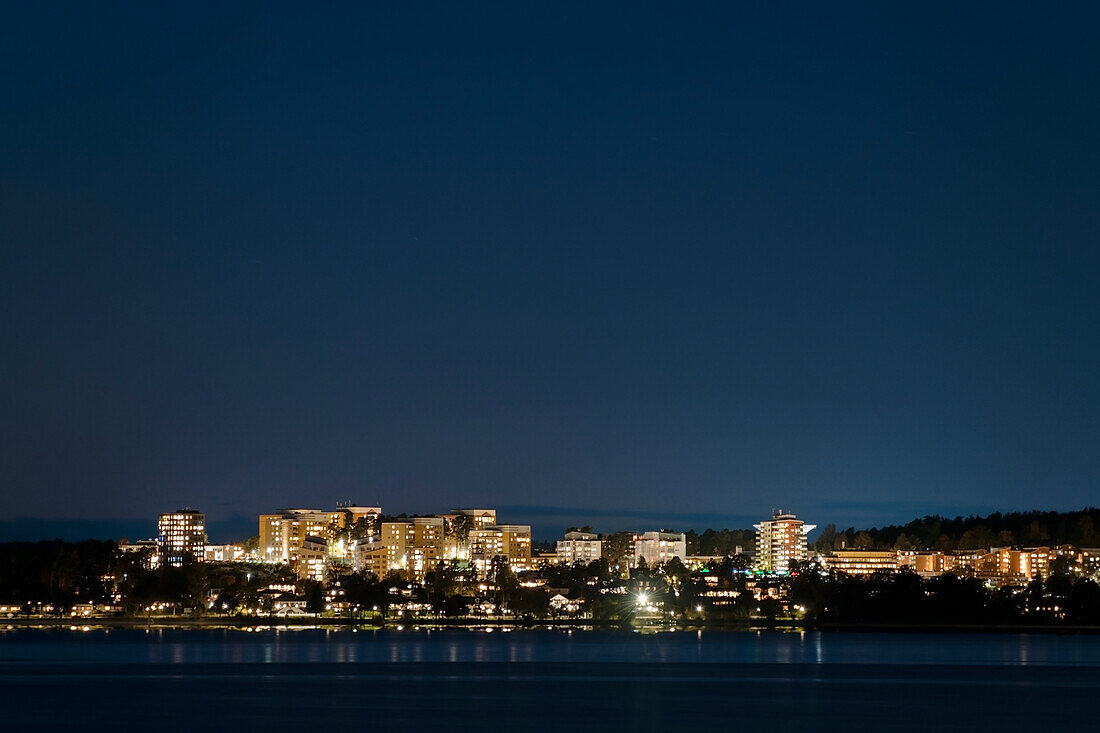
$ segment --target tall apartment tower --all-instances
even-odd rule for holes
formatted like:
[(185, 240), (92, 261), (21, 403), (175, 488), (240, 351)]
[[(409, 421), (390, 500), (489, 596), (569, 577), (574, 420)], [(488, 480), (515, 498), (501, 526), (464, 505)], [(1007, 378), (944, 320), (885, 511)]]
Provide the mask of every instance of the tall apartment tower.
[(205, 529), (205, 515), (201, 512), (189, 509), (183, 509), (178, 511), (159, 515), (158, 526), (157, 551), (159, 563), (180, 567), (188, 557), (200, 562), (204, 560), (207, 537)]
[(817, 525), (806, 525), (793, 514), (774, 511), (772, 519), (755, 525), (756, 533), (756, 566), (758, 570), (783, 573), (788, 572), (791, 561), (808, 559), (807, 536)]

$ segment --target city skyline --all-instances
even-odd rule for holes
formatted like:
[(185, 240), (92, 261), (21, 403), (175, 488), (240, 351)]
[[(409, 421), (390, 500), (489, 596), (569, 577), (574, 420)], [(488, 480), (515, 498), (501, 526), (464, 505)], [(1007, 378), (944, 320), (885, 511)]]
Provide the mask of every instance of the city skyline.
[[(826, 526), (858, 531), (901, 526), (915, 520), (937, 517), (947, 520), (978, 519), (991, 515), (1093, 511), (1093, 505), (1054, 510), (1038, 507), (1022, 509), (1003, 508), (954, 514), (940, 513), (902, 515), (891, 521), (869, 523), (834, 517), (822, 518), (775, 507), (755, 514), (723, 515), (707, 511), (663, 513), (631, 511), (627, 508), (616, 511), (596, 512), (558, 508), (546, 515), (530, 513), (532, 508), (505, 504), (491, 507), (509, 518), (509, 523), (520, 523), (530, 526), (533, 540), (540, 543), (552, 542), (571, 528), (591, 527), (599, 534), (648, 531), (657, 528), (674, 531), (734, 530), (751, 531), (763, 517), (781, 514), (796, 514), (815, 523), (806, 531), (815, 539)], [(71, 541), (86, 539), (144, 539), (155, 535), (150, 529), (156, 525), (148, 517), (131, 519), (75, 520), (0, 519), (0, 541), (34, 541), (56, 539)], [(251, 514), (212, 520), (204, 513), (210, 541), (218, 544), (239, 542), (256, 534), (256, 518), (279, 512), (299, 510), (329, 512), (368, 507), (381, 509), (383, 516), (397, 518), (433, 517), (446, 515), (441, 508), (386, 507), (345, 499), (328, 502), (302, 502), (296, 505), (279, 507), (266, 506)], [(181, 504), (159, 512), (203, 511), (193, 505)], [(470, 503), (456, 502), (464, 506), (474, 506)]]

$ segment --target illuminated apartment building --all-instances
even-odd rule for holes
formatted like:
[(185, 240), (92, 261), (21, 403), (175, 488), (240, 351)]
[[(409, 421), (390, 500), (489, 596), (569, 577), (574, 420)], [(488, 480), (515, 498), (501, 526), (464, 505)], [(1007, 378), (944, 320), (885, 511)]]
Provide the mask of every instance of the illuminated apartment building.
[(242, 559), (245, 554), (243, 547), (234, 545), (211, 545), (207, 544), (204, 549), (205, 562), (234, 562)]
[(992, 548), (990, 554), (998, 575), (997, 582), (1002, 585), (1022, 585), (1032, 581), (1045, 579), (1050, 576), (1051, 564), (1060, 557), (1066, 557), (1075, 563), (1082, 562), (1085, 554), (1068, 544), (1054, 547), (1012, 548)]
[(416, 580), (423, 580), (426, 573), (434, 568), (444, 555), (444, 519), (440, 517), (418, 517), (405, 520), (382, 523), (381, 542), (386, 552), (387, 570), (398, 570), (410, 573)]
[(600, 558), (602, 553), (602, 543), (599, 539), (597, 534), (588, 532), (576, 531), (566, 532), (563, 540), (557, 541), (556, 548), (557, 563), (572, 564), (576, 562), (589, 563)]
[(838, 550), (822, 559), (827, 569), (853, 575), (869, 575), (876, 572), (892, 572), (898, 570), (898, 552), (894, 550), (886, 551), (856, 550)]
[(299, 578), (323, 582), (327, 572), (329, 561), (328, 542), (324, 538), (313, 536), (305, 536), (298, 549), (292, 566)]
[(946, 571), (962, 576), (976, 576), (986, 578), (990, 578), (996, 575), (996, 569), (993, 565), (988, 551), (984, 549), (969, 549), (967, 550), (955, 550), (946, 552)]
[(1074, 558), (1075, 562), (1081, 565), (1088, 573), (1093, 574), (1100, 572), (1100, 548), (1080, 548)]
[(469, 534), (469, 557), (480, 574), (487, 573), (494, 557), (501, 556), (505, 558), (512, 569), (517, 572), (531, 568), (531, 525), (493, 525), (472, 529)]
[(497, 513), (495, 509), (452, 509), (451, 514), (456, 516), (461, 515), (472, 517), (473, 528), (478, 529), (497, 525)]
[(347, 516), (341, 511), (329, 512), (316, 509), (284, 509), (272, 514), (259, 514), (259, 553), (262, 560), (269, 562), (291, 563), (297, 555), (306, 536), (310, 536), (330, 539), (336, 527), (342, 526)]
[(659, 531), (651, 531), (633, 536), (633, 565), (638, 566), (643, 558), (649, 567), (666, 562), (674, 558), (678, 558), (682, 561), (687, 555), (685, 534)]
[(259, 514), (259, 541), (258, 553), (262, 561), (291, 563), (296, 556), (306, 536), (318, 537), (327, 540), (330, 559), (350, 560), (351, 548), (350, 543), (344, 541), (341, 530), (365, 519), (368, 533), (377, 534), (381, 508), (376, 506), (364, 506), (348, 505), (329, 511), (311, 508), (284, 509), (268, 514)]
[(158, 563), (181, 567), (188, 557), (200, 562), (205, 559), (205, 550), (207, 537), (205, 529), (205, 517), (202, 512), (187, 509), (159, 515), (157, 546)]
[(496, 525), (496, 529), (501, 531), (504, 554), (513, 570), (518, 572), (530, 569), (531, 565), (531, 525)]
[(389, 557), (386, 546), (376, 538), (369, 538), (355, 541), (352, 550), (354, 572), (364, 575), (370, 573), (380, 580), (385, 578), (389, 572)]
[(756, 564), (759, 571), (787, 573), (791, 562), (804, 560), (809, 557), (807, 546), (807, 536), (817, 525), (807, 525), (792, 514), (774, 511), (772, 519), (755, 525), (757, 545)]
[(445, 528), (443, 557), (448, 560), (461, 559), (469, 559), (470, 555), (469, 531), (496, 525), (496, 518), (497, 514), (495, 509), (452, 509), (448, 514), (436, 515), (443, 519)]
[(381, 507), (377, 506), (338, 505), (336, 510), (345, 514), (346, 518), (345, 522), (349, 525), (364, 519), (372, 521), (380, 517), (382, 511)]
[(948, 557), (944, 552), (931, 551), (907, 550), (898, 552), (897, 564), (899, 568), (906, 567), (924, 577), (931, 577), (943, 574), (951, 564)]

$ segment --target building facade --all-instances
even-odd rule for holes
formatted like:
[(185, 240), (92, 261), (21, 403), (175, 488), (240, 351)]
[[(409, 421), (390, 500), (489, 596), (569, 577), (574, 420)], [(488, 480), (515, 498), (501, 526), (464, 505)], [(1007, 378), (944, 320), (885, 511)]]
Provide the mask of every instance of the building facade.
[(807, 525), (793, 514), (773, 511), (772, 519), (753, 526), (757, 533), (756, 541), (756, 566), (758, 570), (768, 572), (787, 573), (792, 562), (806, 560), (809, 556), (807, 544), (807, 536), (817, 525)]
[(328, 541), (324, 538), (313, 536), (306, 536), (298, 549), (294, 562), (292, 566), (299, 578), (323, 582), (327, 574), (329, 563)]
[(484, 575), (489, 571), (494, 557), (504, 557), (512, 569), (517, 572), (531, 569), (531, 525), (492, 525), (472, 529), (469, 533), (469, 558), (480, 575)]
[(306, 536), (318, 537), (326, 540), (330, 559), (340, 561), (351, 561), (351, 541), (345, 538), (353, 527), (360, 534), (374, 536), (378, 534), (381, 507), (348, 505), (330, 511), (313, 508), (295, 508), (279, 510), (273, 513), (259, 515), (259, 539), (257, 552), (261, 561), (272, 562), (293, 563)]
[(389, 554), (384, 544), (378, 538), (369, 538), (355, 541), (352, 549), (354, 571), (360, 574), (372, 573), (379, 580), (385, 579), (389, 571)]
[(686, 540), (686, 535), (681, 533), (658, 531), (651, 531), (633, 536), (633, 565), (638, 566), (643, 559), (649, 567), (677, 558), (682, 561), (687, 557)]
[(158, 563), (180, 567), (189, 558), (199, 561), (204, 561), (207, 538), (205, 527), (205, 514), (194, 510), (184, 509), (176, 512), (159, 515), (157, 546)]
[(235, 562), (243, 559), (245, 555), (243, 547), (236, 545), (213, 545), (207, 544), (204, 549), (204, 557), (206, 562)]
[(571, 531), (564, 534), (564, 540), (557, 541), (556, 547), (557, 563), (572, 564), (578, 562), (589, 563), (600, 558), (602, 554), (602, 543), (596, 533), (577, 531)]
[(383, 522), (380, 541), (386, 552), (387, 571), (396, 570), (407, 573), (417, 580), (422, 580), (428, 571), (432, 570), (444, 555), (444, 519), (440, 517), (418, 517), (400, 521)]
[(1067, 545), (1062, 546), (1021, 548), (1017, 547), (1004, 547), (985, 549), (904, 551), (898, 552), (898, 563), (927, 578), (948, 573), (969, 577), (975, 577), (997, 586), (1022, 586), (1034, 580), (1049, 578), (1052, 563), (1059, 558), (1066, 558), (1074, 563), (1083, 564), (1087, 556), (1085, 552)]
[(304, 540), (307, 536), (320, 537), (328, 540), (333, 534), (334, 528), (340, 525), (341, 521), (346, 515), (339, 511), (331, 512), (308, 508), (306, 509), (284, 509), (271, 514), (263, 514), (259, 516), (259, 544), (258, 551), (262, 561), (292, 564), (297, 556)]
[(451, 514), (457, 516), (465, 516), (470, 517), (474, 528), (478, 529), (497, 525), (497, 513), (495, 509), (452, 509)]
[(900, 564), (897, 550), (884, 551), (866, 550), (838, 550), (822, 558), (823, 563), (827, 569), (852, 575), (869, 575), (876, 572), (895, 572)]

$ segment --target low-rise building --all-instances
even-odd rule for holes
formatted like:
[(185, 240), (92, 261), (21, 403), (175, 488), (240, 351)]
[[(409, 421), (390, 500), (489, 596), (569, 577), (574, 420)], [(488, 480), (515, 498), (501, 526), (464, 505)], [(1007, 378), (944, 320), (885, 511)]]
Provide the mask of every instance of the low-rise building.
[(713, 563), (719, 563), (727, 558), (724, 556), (713, 556), (691, 555), (684, 558), (684, 563), (690, 570), (699, 570), (704, 568)]
[(532, 554), (532, 568), (543, 568), (558, 564), (559, 558), (557, 552), (540, 552)]
[(556, 594), (549, 599), (549, 609), (555, 614), (571, 616), (578, 613), (582, 610), (584, 603), (584, 598), (579, 598), (573, 599), (561, 594)]
[(158, 550), (158, 543), (157, 539), (152, 539), (132, 541), (124, 540), (119, 541), (118, 550), (123, 553), (139, 556), (141, 560), (140, 564), (147, 569), (156, 569), (160, 560), (160, 556)]
[(946, 551), (902, 551), (898, 553), (898, 567), (908, 567), (924, 577), (932, 577), (947, 573), (976, 577), (994, 585), (1023, 585), (1033, 580), (1049, 577), (1051, 565), (1056, 558), (1065, 557), (1076, 563), (1082, 563), (1085, 559), (1085, 552), (1068, 545), (1052, 547), (971, 549)]
[(997, 575), (997, 581), (1002, 585), (1023, 585), (1034, 580), (1041, 580), (1050, 577), (1051, 567), (1054, 561), (1060, 558), (1067, 558), (1073, 563), (1082, 563), (1084, 553), (1069, 545), (1023, 548), (1012, 548), (1008, 547), (992, 548), (989, 553), (992, 565)]
[(899, 568), (905, 567), (924, 577), (931, 577), (940, 575), (947, 571), (949, 564), (947, 556), (944, 552), (936, 551), (904, 550), (898, 552), (897, 564)]
[(231, 544), (219, 545), (213, 545), (207, 544), (204, 549), (204, 558), (206, 562), (235, 562), (244, 558), (245, 554), (243, 547)]
[(885, 551), (871, 550), (838, 550), (833, 553), (822, 558), (823, 564), (827, 569), (853, 575), (869, 575), (876, 572), (892, 572), (898, 570), (898, 552), (894, 550)]

